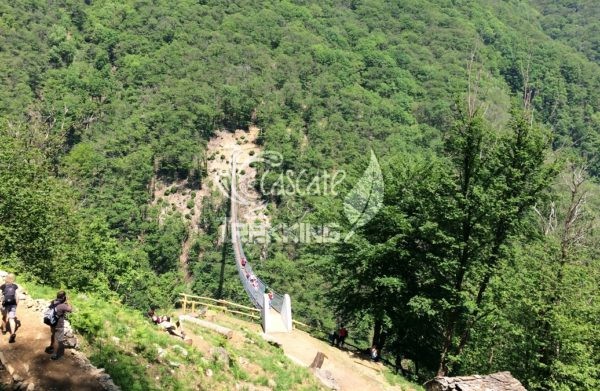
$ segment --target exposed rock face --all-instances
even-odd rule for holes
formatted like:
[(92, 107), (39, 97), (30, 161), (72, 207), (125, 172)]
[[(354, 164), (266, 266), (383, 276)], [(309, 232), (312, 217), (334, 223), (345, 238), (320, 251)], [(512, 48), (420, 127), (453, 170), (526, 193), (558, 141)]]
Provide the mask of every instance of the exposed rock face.
[(476, 375), (472, 376), (450, 377), (438, 377), (428, 381), (425, 385), (427, 391), (527, 391), (518, 380), (513, 377), (509, 372), (500, 372), (484, 376)]
[(323, 385), (329, 389), (333, 390), (337, 390), (336, 391), (341, 389), (339, 385), (334, 377), (330, 371), (318, 368), (313, 368), (313, 372), (318, 379), (320, 380)]

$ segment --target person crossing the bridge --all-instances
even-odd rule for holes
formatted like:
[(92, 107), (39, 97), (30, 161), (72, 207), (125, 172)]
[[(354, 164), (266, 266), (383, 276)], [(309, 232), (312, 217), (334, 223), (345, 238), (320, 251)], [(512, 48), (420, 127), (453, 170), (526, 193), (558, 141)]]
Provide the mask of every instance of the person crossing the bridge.
[(268, 295), (268, 303), (270, 308), (273, 308), (272, 303), (274, 296), (274, 294), (272, 290), (269, 290)]

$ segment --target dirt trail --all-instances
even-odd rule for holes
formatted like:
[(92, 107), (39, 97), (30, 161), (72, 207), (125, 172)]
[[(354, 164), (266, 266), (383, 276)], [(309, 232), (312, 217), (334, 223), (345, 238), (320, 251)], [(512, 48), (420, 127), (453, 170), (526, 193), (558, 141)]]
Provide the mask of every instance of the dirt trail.
[(50, 359), (50, 354), (45, 353), (44, 348), (49, 345), (50, 328), (42, 323), (41, 314), (35, 310), (35, 306), (27, 307), (31, 301), (27, 300), (21, 300), (17, 312), (17, 316), (21, 323), (21, 327), (16, 330), (16, 343), (8, 343), (9, 334), (0, 335), (0, 347), (6, 367), (2, 372), (3, 383), (21, 379), (20, 384), (35, 384), (24, 389), (53, 391), (58, 390), (96, 391), (105, 390), (98, 380), (98, 369), (92, 369), (79, 352), (73, 352), (67, 348), (64, 356), (59, 360), (54, 361)]
[(309, 366), (319, 351), (327, 356), (321, 369), (330, 371), (342, 391), (359, 390), (367, 391), (396, 390), (400, 391), (402, 389), (387, 384), (382, 373), (384, 366), (359, 356), (349, 350), (341, 350), (311, 336), (307, 333), (296, 329), (289, 333), (273, 333), (269, 337), (281, 345), (286, 355), (298, 364)]

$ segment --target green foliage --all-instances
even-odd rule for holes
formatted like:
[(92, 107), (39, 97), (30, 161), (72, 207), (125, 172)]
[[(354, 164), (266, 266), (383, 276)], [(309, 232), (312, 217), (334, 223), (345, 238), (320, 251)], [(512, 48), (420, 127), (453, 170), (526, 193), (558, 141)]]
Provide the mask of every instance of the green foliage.
[(336, 279), (333, 290), (336, 306), (348, 317), (371, 317), (376, 326), (373, 343), (381, 346), (380, 327), (389, 330), (388, 344), (417, 362), (433, 373), (439, 364), (444, 371), (457, 370), (464, 348), (469, 342), (471, 329), (487, 310), (484, 298), (488, 295), (490, 279), (499, 273), (501, 260), (511, 257), (509, 249), (528, 217), (528, 211), (541, 197), (550, 184), (555, 172), (553, 166), (546, 164), (549, 141), (547, 136), (541, 129), (531, 126), (522, 114), (516, 113), (507, 130), (492, 132), (481, 116), (461, 115), (446, 142), (445, 156), (439, 159), (414, 158), (403, 156), (391, 160), (383, 209), (352, 242), (340, 246), (337, 265), (329, 272)]
[[(161, 330), (156, 329), (139, 313), (118, 305), (110, 300), (89, 295), (72, 295), (71, 300), (75, 310), (70, 319), (74, 327), (85, 336), (88, 343), (86, 347), (94, 364), (105, 369), (123, 390), (184, 389), (187, 383), (191, 388), (201, 376), (202, 366), (196, 364), (203, 355), (182, 342), (174, 339)], [(168, 355), (165, 359), (188, 365), (192, 372), (183, 373), (173, 372), (156, 364), (158, 355), (157, 348), (168, 350)], [(188, 351), (188, 355), (182, 355), (181, 350), (169, 349), (174, 345), (178, 345)], [(188, 376), (196, 376), (195, 380), (188, 382)]]
[[(536, 301), (552, 308), (530, 324), (514, 315), (522, 308), (533, 308), (524, 297), (505, 292), (496, 283), (514, 270), (505, 265), (521, 248), (544, 247), (544, 259), (556, 259), (556, 238), (539, 245), (531, 216), (553, 167), (539, 171), (544, 155), (540, 146), (551, 138), (538, 128), (552, 130), (552, 148), (585, 161), (592, 178), (600, 176), (600, 79), (597, 38), (597, 5), (593, 0), (512, 2), (414, 1), (314, 2), (165, 2), (65, 1), (57, 3), (34, 0), (0, 4), (2, 43), (0, 54), (0, 256), (6, 265), (46, 283), (116, 295), (130, 305), (169, 304), (183, 288), (178, 261), (191, 213), (180, 216), (173, 204), (165, 217), (152, 203), (151, 183), (187, 178), (190, 186), (201, 183), (207, 141), (218, 128), (262, 127), (258, 141), (265, 149), (282, 153), (281, 172), (302, 173), (301, 188), (322, 172), (346, 171), (339, 194), (264, 194), (272, 224), (336, 224), (347, 229), (341, 200), (361, 178), (371, 147), (386, 165), (384, 206), (377, 217), (343, 248), (289, 243), (248, 246), (252, 260), (267, 257), (256, 269), (275, 289), (294, 292), (295, 311), (308, 323), (329, 328), (342, 318), (356, 318), (353, 333), (363, 343), (383, 330), (399, 330), (388, 339), (390, 352), (418, 358), (421, 371), (434, 369), (445, 335), (450, 367), (458, 374), (481, 369), (483, 347), (490, 347), (495, 324), (521, 344), (504, 349), (497, 368), (514, 370), (533, 389), (592, 388), (593, 368), (597, 361), (584, 345), (595, 346), (589, 319), (596, 313), (585, 306), (570, 314), (564, 309), (584, 301), (571, 292), (561, 305), (553, 306), (547, 297)], [(228, 246), (219, 246), (218, 229), (224, 214), (217, 200), (204, 198), (199, 224), (203, 232), (192, 248), (193, 291), (242, 300)], [(469, 102), (484, 107), (483, 114), (455, 124), (454, 101), (467, 90)], [(528, 119), (511, 114), (511, 100), (530, 95), (535, 127), (526, 126)], [(509, 281), (520, 291), (542, 282), (532, 266), (522, 278)], [(562, 279), (567, 291), (594, 281), (590, 271), (578, 283), (567, 265)], [(253, 164), (264, 176), (266, 188), (277, 183), (278, 174), (263, 164)], [(578, 253), (567, 264), (589, 263), (594, 255)], [(506, 295), (509, 309), (503, 312), (499, 296)], [(334, 313), (323, 298), (331, 290)], [(564, 356), (548, 353), (559, 345)], [(521, 367), (517, 355), (528, 358)], [(137, 384), (135, 373), (127, 382)], [(174, 185), (165, 194), (178, 192)], [(484, 286), (482, 300), (476, 293)]]

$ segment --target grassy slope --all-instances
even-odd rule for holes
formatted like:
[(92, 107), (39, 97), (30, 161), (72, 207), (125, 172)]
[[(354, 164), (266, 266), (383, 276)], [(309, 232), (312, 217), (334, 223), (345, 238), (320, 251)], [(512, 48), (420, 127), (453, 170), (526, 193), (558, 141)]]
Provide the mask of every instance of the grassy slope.
[[(87, 294), (71, 295), (71, 301), (76, 310), (70, 319), (73, 325), (85, 338), (84, 351), (96, 366), (104, 368), (123, 390), (229, 390), (239, 383), (243, 388), (244, 384), (267, 385), (270, 379), (277, 384), (275, 390), (316, 390), (320, 388), (307, 370), (293, 365), (283, 354), (281, 350), (269, 345), (259, 335), (246, 331), (243, 344), (233, 344), (219, 335), (197, 329), (192, 330), (214, 347), (223, 346), (227, 351), (231, 360), (228, 367), (202, 352), (163, 332), (146, 321), (140, 313), (123, 306), (116, 301), (103, 299)], [(35, 297), (51, 298), (56, 290), (27, 283), (30, 293)], [(247, 370), (245, 365), (240, 364), (239, 356), (252, 359), (252, 370)], [(179, 348), (173, 348), (177, 345), (186, 350), (187, 355)], [(206, 374), (209, 368), (212, 374), (209, 378)], [(165, 355), (159, 357), (161, 348)]]
[[(256, 333), (243, 327), (238, 332), (244, 337), (228, 340), (217, 334), (186, 324), (184, 328), (198, 337), (205, 346), (201, 349), (188, 345), (158, 329), (145, 320), (140, 312), (130, 309), (111, 299), (107, 300), (88, 294), (73, 294), (70, 299), (76, 311), (70, 318), (73, 325), (85, 338), (83, 350), (95, 365), (104, 369), (123, 390), (230, 390), (239, 385), (239, 390), (262, 386), (266, 389), (283, 390), (317, 390), (322, 389), (307, 369), (299, 367), (291, 362), (280, 349), (269, 344)], [(50, 299), (55, 294), (55, 289), (29, 283), (26, 288), (33, 297)], [(209, 353), (210, 347), (223, 347), (228, 353), (230, 361), (228, 366), (213, 358)], [(422, 390), (420, 386), (410, 383), (398, 376), (386, 374), (389, 384), (400, 385), (403, 389)], [(207, 372), (212, 372), (211, 377), (207, 376)], [(159, 351), (164, 353), (160, 358)]]

